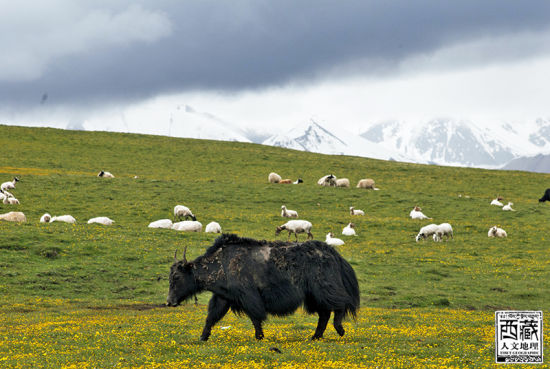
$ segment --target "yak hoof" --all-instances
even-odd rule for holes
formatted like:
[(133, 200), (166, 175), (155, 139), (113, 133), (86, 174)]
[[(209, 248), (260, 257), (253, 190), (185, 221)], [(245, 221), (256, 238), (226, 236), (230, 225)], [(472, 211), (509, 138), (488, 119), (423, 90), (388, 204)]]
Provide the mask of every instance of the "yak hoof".
[(321, 338), (324, 336), (320, 335), (315, 334), (311, 339), (313, 341), (321, 339)]
[(262, 334), (257, 335), (259, 334), (255, 335), (255, 338), (258, 340), (262, 340), (264, 337), (264, 335)]
[(209, 338), (209, 336), (201, 336), (200, 339), (200, 341), (207, 341)]
[(342, 327), (338, 327), (340, 328), (336, 328), (337, 333), (341, 336), (344, 336), (345, 332), (345, 329)]

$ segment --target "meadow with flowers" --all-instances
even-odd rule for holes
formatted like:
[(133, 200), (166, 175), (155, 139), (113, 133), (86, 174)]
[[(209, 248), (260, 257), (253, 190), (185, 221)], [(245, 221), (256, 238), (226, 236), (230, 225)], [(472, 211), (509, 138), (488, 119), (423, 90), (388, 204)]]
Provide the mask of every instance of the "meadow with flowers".
[[(202, 368), (363, 368), (431, 368), (494, 367), (494, 311), (511, 309), (542, 310), (548, 327), (550, 279), (550, 205), (537, 200), (550, 185), (550, 174), (431, 166), (344, 156), (330, 156), (251, 144), (128, 134), (0, 126), (0, 182), (20, 177), (14, 193), (21, 205), (0, 204), (0, 212), (24, 211), (27, 223), (0, 223), (0, 367), (13, 368)], [(329, 230), (347, 243), (336, 248), (355, 270), (361, 289), (361, 307), (357, 319), (344, 321), (345, 336), (339, 337), (330, 324), (322, 341), (310, 341), (318, 319), (300, 310), (290, 317), (271, 317), (264, 326), (265, 340), (255, 341), (250, 319), (229, 314), (216, 325), (208, 342), (199, 342), (210, 293), (202, 293), (196, 305), (192, 301), (177, 308), (164, 307), (168, 288), (168, 273), (175, 251), (187, 247), (188, 260), (201, 255), (217, 235), (146, 228), (151, 221), (172, 217), (175, 204), (188, 205), (204, 226), (212, 220), (221, 224), (223, 231), (259, 239), (286, 239), (284, 232), (276, 238), (274, 229), (287, 221), (279, 215), (283, 203), (311, 222), (315, 239), (323, 241)], [(414, 241), (423, 224), (451, 222), (455, 238), (449, 242)], [(329, 173), (350, 179), (353, 188), (318, 187), (317, 179)], [(72, 214), (78, 223), (38, 223), (45, 211), (53, 215)], [(305, 180), (301, 185), (268, 184), (267, 176), (273, 170), (285, 178)], [(488, 203), (498, 195), (514, 203), (515, 212), (506, 212)], [(360, 178), (374, 178), (380, 191), (358, 190), (355, 185)], [(487, 230), (497, 224), (509, 233), (506, 239), (487, 238)], [(411, 220), (408, 214), (415, 204), (434, 220)], [(95, 216), (107, 216), (116, 222), (110, 227), (85, 223)], [(357, 237), (344, 237), (340, 231), (352, 220), (356, 225)], [(365, 217), (349, 216), (350, 205), (365, 211)], [(100, 169), (112, 172), (115, 179), (97, 178)]]

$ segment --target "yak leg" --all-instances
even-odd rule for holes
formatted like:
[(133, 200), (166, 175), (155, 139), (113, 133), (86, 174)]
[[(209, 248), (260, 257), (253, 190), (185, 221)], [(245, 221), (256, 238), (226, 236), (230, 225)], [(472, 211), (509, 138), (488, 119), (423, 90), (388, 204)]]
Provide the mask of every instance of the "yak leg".
[(220, 320), (225, 316), (229, 309), (230, 305), (228, 301), (219, 296), (214, 294), (210, 300), (208, 308), (208, 313), (203, 331), (201, 335), (200, 340), (204, 341), (208, 340), (211, 333), (211, 328)]
[(336, 310), (334, 313), (334, 318), (333, 323), (334, 327), (339, 335), (342, 336), (345, 334), (345, 330), (342, 325), (342, 321), (344, 317), (345, 313), (345, 310)]
[(312, 338), (312, 340), (316, 340), (322, 338), (324, 332), (326, 328), (327, 324), (329, 320), (331, 311), (329, 310), (320, 310), (319, 312), (318, 310), (319, 317), (318, 324), (315, 332)]
[(257, 340), (261, 340), (265, 337), (264, 336), (262, 325), (262, 320), (261, 320), (257, 318), (250, 317), (255, 329), (255, 337)]

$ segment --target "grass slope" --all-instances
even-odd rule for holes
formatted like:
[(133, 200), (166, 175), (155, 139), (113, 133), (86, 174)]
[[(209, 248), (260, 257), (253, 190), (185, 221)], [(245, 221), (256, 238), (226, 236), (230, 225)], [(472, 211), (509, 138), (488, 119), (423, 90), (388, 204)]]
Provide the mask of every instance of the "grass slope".
[[(278, 357), (278, 365), (316, 366), (312, 362), (322, 357), (324, 364), (343, 356), (355, 365), (386, 365), (394, 367), (417, 361), (424, 366), (476, 366), (481, 361), (492, 366), (492, 317), (495, 309), (524, 309), (548, 311), (550, 283), (547, 225), (550, 207), (536, 202), (550, 182), (549, 174), (428, 166), (343, 156), (330, 156), (249, 144), (100, 132), (85, 132), (0, 126), (0, 183), (17, 175), (21, 180), (13, 192), (22, 204), (16, 208), (27, 215), (27, 224), (0, 223), (0, 310), (5, 328), (0, 352), (13, 367), (35, 358), (37, 365), (61, 366), (79, 362), (81, 366), (147, 366), (154, 358), (161, 367), (182, 365), (179, 347), (192, 341), (186, 357), (194, 363), (209, 366), (237, 363), (244, 358), (265, 364), (274, 358), (266, 346), (274, 343), (291, 347)], [(188, 246), (188, 258), (200, 255), (216, 236), (147, 229), (149, 221), (171, 217), (174, 204), (190, 206), (204, 226), (213, 219), (221, 224), (224, 231), (261, 239), (275, 239), (274, 229), (285, 221), (279, 215), (282, 203), (299, 212), (300, 218), (312, 221), (314, 238), (323, 240), (329, 230), (339, 235), (347, 222), (354, 221), (359, 236), (348, 239), (338, 250), (353, 266), (360, 282), (362, 315), (357, 322), (346, 323), (347, 335), (340, 340), (329, 326), (326, 342), (312, 345), (304, 339), (313, 333), (315, 318), (300, 314), (284, 319), (272, 319), (266, 328), (266, 343), (255, 343), (249, 321), (228, 316), (220, 324), (228, 322), (243, 329), (235, 344), (249, 347), (249, 352), (235, 353), (232, 341), (219, 329), (211, 337), (232, 346), (225, 349), (196, 343), (206, 307), (185, 306), (174, 310), (152, 308), (166, 301), (167, 277), (174, 250)], [(122, 331), (130, 331), (137, 314), (145, 322), (155, 322), (140, 331), (143, 342), (161, 342), (159, 351), (136, 355), (140, 341), (133, 346), (113, 331), (110, 321), (120, 321)], [(408, 324), (415, 326), (435, 315), (443, 320), (433, 319), (434, 330), (457, 324), (467, 331), (483, 331), (457, 344), (455, 334), (431, 339), (429, 333), (412, 331), (396, 334)], [(430, 223), (451, 222), (456, 236), (451, 242), (413, 241), (420, 227)], [(73, 347), (74, 351), (52, 357), (29, 347), (19, 335), (27, 324), (37, 329), (26, 333), (48, 348)], [(352, 189), (317, 187), (317, 178), (329, 173), (352, 180)], [(77, 220), (77, 225), (37, 223), (44, 211), (53, 215), (72, 214)], [(291, 179), (304, 178), (303, 185), (268, 185), (267, 176), (271, 170)], [(516, 212), (504, 212), (488, 203), (498, 194), (515, 203)], [(95, 356), (125, 343), (134, 348), (122, 352), (116, 362)], [(353, 187), (360, 178), (374, 178), (381, 191), (365, 191)], [(420, 205), (432, 221), (412, 221), (407, 215), (414, 205)], [(38, 328), (42, 324), (68, 326), (65, 339)], [(88, 218), (107, 215), (117, 223), (111, 227), (85, 224)], [(508, 232), (508, 239), (488, 239), (487, 230), (496, 223)], [(94, 342), (95, 333), (103, 337), (96, 346), (97, 352), (79, 355), (78, 346)], [(94, 319), (100, 319), (96, 331), (83, 329), (84, 342), (71, 335)], [(177, 331), (179, 313), (194, 320), (186, 332)], [(366, 217), (349, 217), (349, 205), (365, 211)], [(117, 178), (109, 180), (96, 177), (100, 169), (112, 172)], [(0, 213), (17, 209), (13, 206), (0, 204)], [(378, 349), (372, 346), (374, 334), (381, 336)], [(205, 305), (210, 294), (201, 294), (199, 302)], [(23, 359), (13, 359), (13, 351), (23, 352)], [(467, 347), (478, 344), (483, 348), (480, 353)], [(161, 323), (163, 315), (178, 321)], [(299, 354), (300, 350), (311, 353), (311, 358)], [(66, 314), (78, 320), (65, 321)]]

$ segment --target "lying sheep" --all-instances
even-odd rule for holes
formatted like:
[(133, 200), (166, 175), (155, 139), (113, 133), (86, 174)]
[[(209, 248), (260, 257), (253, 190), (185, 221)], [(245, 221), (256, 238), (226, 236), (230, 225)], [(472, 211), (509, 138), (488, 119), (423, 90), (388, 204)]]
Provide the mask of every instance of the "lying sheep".
[(40, 219), (40, 223), (49, 223), (51, 219), (51, 215), (49, 213), (45, 213)]
[(26, 216), (21, 212), (8, 212), (10, 213), (0, 214), (0, 220), (14, 222), (26, 222)]
[(329, 232), (326, 236), (326, 238), (325, 243), (326, 243), (331, 246), (339, 246), (344, 245), (344, 241), (338, 238), (334, 238), (333, 236), (334, 236), (332, 232)]
[(10, 189), (15, 189), (15, 187), (16, 183), (20, 180), (16, 177), (14, 177), (12, 181), (8, 181), (3, 183), (0, 185), (0, 189), (3, 191)]
[(161, 219), (150, 223), (148, 226), (150, 228), (160, 228), (171, 229), (173, 224), (171, 219)]
[(436, 242), (441, 242), (443, 238), (443, 236), (446, 236), (447, 241), (450, 237), (452, 240), (453, 236), (453, 230), (450, 224), (448, 223), (443, 223), (439, 225), (438, 224), (437, 229), (433, 235), (433, 240)]
[(109, 172), (101, 171), (100, 171), (98, 175), (98, 177), (109, 178), (115, 178), (114, 175)]
[(56, 222), (62, 222), (74, 224), (76, 221), (76, 219), (70, 215), (64, 215), (60, 216), (55, 216), (50, 219), (50, 223)]
[(202, 230), (202, 225), (200, 222), (196, 221), (180, 221), (182, 222), (175, 223), (171, 226), (173, 230), (191, 232), (201, 232)]
[(492, 200), (490, 204), (491, 205), (498, 206), (502, 207), (503, 205), (504, 204), (500, 201), (504, 199), (503, 198), (499, 196), (498, 197)]
[(350, 207), (350, 215), (355, 216), (353, 215), (364, 216), (364, 211), (357, 209), (353, 208), (355, 207)]
[(271, 172), (268, 176), (268, 181), (271, 183), (279, 183), (281, 180), (282, 179), (281, 176), (274, 172)]
[(508, 204), (502, 207), (502, 210), (505, 211), (515, 211), (512, 207), (513, 203), (512, 202), (508, 202)]
[(277, 227), (276, 230), (275, 235), (278, 235), (281, 231), (286, 230), (288, 231), (288, 241), (289, 241), (291, 233), (295, 233), (296, 241), (298, 241), (297, 233), (307, 233), (308, 236), (307, 239), (312, 238), (313, 240), (313, 236), (311, 232), (312, 225), (309, 221), (303, 220), (292, 220), (282, 225)]
[(352, 223), (350, 223), (343, 229), (342, 234), (348, 236), (356, 236), (355, 227), (356, 226)]
[(298, 214), (297, 211), (287, 209), (285, 205), (282, 205), (281, 208), (281, 216), (283, 217), (294, 218), (298, 218)]
[(211, 222), (205, 226), (205, 233), (221, 233), (221, 227), (219, 223), (215, 222)]
[(438, 226), (435, 224), (429, 224), (429, 225), (422, 227), (416, 237), (416, 242), (420, 242), (420, 239), (425, 239), (430, 236), (434, 235), (437, 230)]
[(317, 183), (318, 185), (325, 186), (333, 187), (336, 186), (336, 182), (337, 178), (334, 175), (330, 174), (319, 179)]
[(348, 178), (341, 178), (336, 180), (336, 187), (344, 187), (349, 188), (350, 186), (350, 182)]
[(501, 228), (500, 228), (495, 225), (496, 226), (491, 227), (488, 232), (488, 237), (498, 237), (502, 238), (507, 237), (507, 235), (506, 231)]
[(91, 224), (95, 223), (109, 226), (113, 224), (114, 222), (114, 221), (107, 217), (95, 217), (90, 219), (89, 219), (87, 223), (90, 224)]
[(375, 187), (375, 183), (373, 179), (361, 179), (358, 183), (356, 187), (359, 188), (368, 189), (379, 190), (379, 189)]
[(3, 201), (2, 199), (3, 204), (18, 205), (20, 204), (19, 200), (14, 197), (4, 197)]
[(297, 179), (297, 180), (293, 182), (291, 179), (283, 179), (278, 182), (281, 184), (296, 184), (303, 183), (303, 180), (300, 178)]
[(174, 220), (179, 219), (186, 219), (189, 217), (194, 221), (196, 221), (196, 218), (189, 208), (185, 206), (181, 205), (176, 205), (174, 208)]
[(410, 217), (413, 219), (433, 219), (426, 216), (421, 212), (421, 208), (417, 206), (416, 205), (410, 213)]

